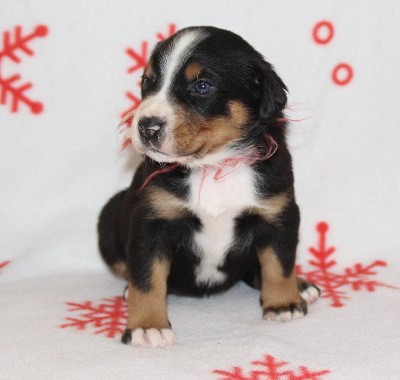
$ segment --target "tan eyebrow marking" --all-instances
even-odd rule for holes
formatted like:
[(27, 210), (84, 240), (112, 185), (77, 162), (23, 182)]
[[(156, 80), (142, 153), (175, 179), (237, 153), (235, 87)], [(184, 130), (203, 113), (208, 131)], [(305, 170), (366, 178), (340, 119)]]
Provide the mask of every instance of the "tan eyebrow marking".
[(144, 71), (144, 76), (147, 78), (151, 78), (153, 75), (153, 65), (152, 61), (149, 61)]
[(184, 74), (187, 81), (190, 82), (198, 78), (200, 74), (203, 70), (203, 65), (202, 67), (199, 63), (193, 62), (195, 63), (191, 63), (186, 67), (185, 72)]

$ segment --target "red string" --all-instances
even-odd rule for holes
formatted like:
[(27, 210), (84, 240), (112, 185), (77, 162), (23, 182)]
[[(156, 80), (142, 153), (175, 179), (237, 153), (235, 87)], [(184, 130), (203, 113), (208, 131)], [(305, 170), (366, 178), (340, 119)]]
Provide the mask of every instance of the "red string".
[(300, 122), (311, 118), (311, 116), (307, 117), (299, 119), (292, 119), (281, 117), (283, 118), (277, 118), (276, 117), (275, 122), (279, 123), (294, 122)]
[[(278, 148), (278, 145), (271, 135), (265, 134), (264, 136), (267, 143), (266, 145), (267, 149), (265, 153), (261, 154), (259, 150), (255, 149), (246, 155), (242, 156), (232, 157), (227, 158), (222, 161), (221, 162), (218, 167), (208, 165), (203, 168), (202, 178), (201, 178), (198, 195), (198, 205), (200, 201), (200, 196), (206, 178), (212, 171), (216, 169), (216, 171), (213, 177), (215, 181), (218, 181), (237, 170), (239, 163), (244, 163), (250, 165), (258, 161), (262, 160), (266, 160), (273, 156), (276, 152)], [(223, 173), (225, 168), (230, 168), (230, 170), (224, 173)]]
[[(239, 163), (244, 163), (250, 165), (258, 161), (262, 160), (266, 160), (273, 156), (278, 148), (277, 142), (270, 135), (266, 134), (264, 136), (267, 142), (267, 148), (266, 152), (262, 155), (258, 149), (254, 149), (253, 151), (248, 154), (243, 156), (231, 157), (223, 160), (220, 164), (214, 175), (214, 180), (219, 180), (232, 173), (236, 168)], [(223, 169), (227, 167), (234, 168), (223, 175)]]
[(172, 163), (172, 164), (156, 170), (148, 176), (142, 185), (139, 190), (143, 190), (152, 179), (159, 174), (167, 173), (172, 171), (181, 166), (179, 163)]
[(123, 117), (118, 126), (120, 127), (121, 126), (126, 125), (127, 128), (130, 128), (132, 125), (133, 120), (135, 115), (135, 111), (131, 111)]
[(126, 138), (122, 144), (122, 150), (123, 150), (132, 143), (131, 138), (127, 138), (127, 140)]
[[(199, 194), (198, 203), (200, 200), (200, 194), (205, 180), (208, 175), (216, 169), (215, 173), (213, 177), (215, 181), (218, 181), (235, 171), (239, 163), (244, 163), (249, 165), (261, 160), (267, 160), (275, 154), (278, 148), (278, 145), (271, 135), (265, 134), (264, 136), (267, 143), (266, 146), (267, 148), (265, 153), (261, 154), (259, 150), (255, 149), (247, 155), (230, 157), (223, 160), (216, 166), (206, 165), (204, 166), (199, 188)], [(149, 175), (141, 186), (139, 190), (143, 190), (156, 175), (171, 172), (182, 165), (178, 163), (173, 163), (156, 170)], [(123, 149), (130, 144), (132, 140), (128, 139), (123, 143)], [(231, 168), (228, 172), (223, 173), (225, 168)]]
[[(134, 110), (126, 115), (125, 116), (120, 122), (118, 126), (119, 130), (119, 133), (121, 133), (125, 131), (126, 129), (131, 128), (135, 114)], [(121, 150), (123, 150), (127, 148), (132, 142), (131, 138), (127, 137), (123, 142), (121, 148)]]

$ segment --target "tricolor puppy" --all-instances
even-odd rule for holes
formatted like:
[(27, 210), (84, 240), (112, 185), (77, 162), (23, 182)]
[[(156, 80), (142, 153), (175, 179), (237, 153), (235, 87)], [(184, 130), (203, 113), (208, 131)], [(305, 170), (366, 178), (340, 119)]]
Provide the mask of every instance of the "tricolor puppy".
[(194, 296), (206, 296), (223, 291), (242, 280), (261, 291), (260, 298), (264, 320), (289, 321), (307, 314), (307, 304), (318, 299), (319, 289), (296, 276), (294, 271), (299, 222), (299, 210), (295, 200), (291, 159), (285, 139), (285, 122), (283, 111), (287, 101), (285, 85), (268, 62), (243, 39), (231, 32), (211, 27), (191, 27), (182, 30), (156, 46), (144, 71), (142, 83), (142, 100), (126, 132), (135, 149), (145, 156), (129, 188), (115, 195), (102, 210), (98, 226), (100, 251), (105, 261), (115, 273), (127, 279), (128, 323), (121, 341), (142, 346), (162, 346), (176, 343), (167, 314), (167, 293)]

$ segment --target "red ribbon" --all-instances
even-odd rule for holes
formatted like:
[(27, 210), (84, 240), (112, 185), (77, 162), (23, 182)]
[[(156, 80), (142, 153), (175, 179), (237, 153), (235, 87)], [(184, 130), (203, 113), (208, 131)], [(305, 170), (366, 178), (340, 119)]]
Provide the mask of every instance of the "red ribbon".
[[(259, 150), (255, 149), (247, 155), (229, 157), (223, 160), (217, 166), (207, 165), (203, 166), (203, 171), (199, 189), (199, 201), (200, 199), (200, 194), (206, 177), (215, 170), (213, 180), (218, 181), (237, 170), (239, 163), (244, 163), (250, 165), (261, 160), (267, 160), (275, 154), (278, 148), (277, 142), (269, 135), (265, 133), (266, 145), (267, 151), (262, 155)], [(178, 163), (172, 163), (151, 173), (146, 179), (139, 190), (143, 190), (154, 177), (160, 174), (171, 172), (182, 165)], [(131, 142), (129, 138), (127, 145)], [(229, 169), (227, 172), (224, 170)]]
[(179, 163), (173, 163), (169, 165), (168, 165), (163, 168), (158, 169), (151, 173), (146, 179), (142, 185), (139, 190), (143, 190), (152, 179), (156, 176), (160, 174), (167, 173), (172, 171), (181, 166)]

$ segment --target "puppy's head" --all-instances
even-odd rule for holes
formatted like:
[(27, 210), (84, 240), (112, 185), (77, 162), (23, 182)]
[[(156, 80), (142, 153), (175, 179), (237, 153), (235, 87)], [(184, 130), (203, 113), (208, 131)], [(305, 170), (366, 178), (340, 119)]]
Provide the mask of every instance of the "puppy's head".
[(152, 54), (143, 75), (142, 86), (142, 102), (136, 111), (132, 126), (129, 130), (129, 136), (136, 150), (159, 162), (177, 162), (190, 166), (214, 164), (250, 146), (249, 137), (252, 129), (263, 127), (280, 114), (286, 103), (286, 88), (269, 63), (265, 62), (261, 55), (240, 37), (231, 32), (211, 27), (193, 27), (184, 29), (157, 45)]

